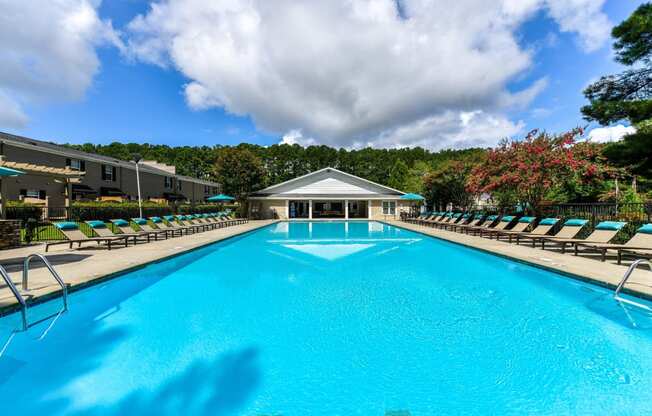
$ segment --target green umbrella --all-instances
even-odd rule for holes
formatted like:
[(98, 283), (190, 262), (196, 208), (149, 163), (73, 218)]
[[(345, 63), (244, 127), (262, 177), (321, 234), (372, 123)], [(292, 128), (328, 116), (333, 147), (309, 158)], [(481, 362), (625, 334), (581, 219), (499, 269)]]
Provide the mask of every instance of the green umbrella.
[(6, 167), (0, 166), (0, 218), (5, 218), (5, 212), (3, 206), (2, 193), (1, 195), (2, 185), (2, 177), (10, 177), (22, 175), (24, 174), (24, 172)]
[(409, 193), (404, 195), (403, 195), (399, 198), (405, 200), (421, 201), (425, 199), (423, 196), (413, 193)]
[(227, 195), (221, 194), (217, 195), (215, 195), (208, 198), (207, 197), (207, 201), (212, 202), (220, 202), (231, 201), (235, 200), (235, 198)]

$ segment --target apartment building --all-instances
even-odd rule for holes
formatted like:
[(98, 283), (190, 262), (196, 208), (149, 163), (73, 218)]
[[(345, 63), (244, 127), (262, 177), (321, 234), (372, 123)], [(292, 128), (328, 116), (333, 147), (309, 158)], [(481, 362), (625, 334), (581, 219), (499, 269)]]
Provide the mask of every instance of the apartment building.
[[(44, 167), (65, 168), (86, 172), (80, 180), (72, 185), (72, 200), (137, 200), (138, 195), (135, 163), (79, 151), (52, 143), (0, 132), (0, 159), (8, 162), (27, 163)], [(202, 203), (208, 197), (220, 192), (219, 184), (211, 181), (178, 175), (174, 167), (153, 161), (142, 161), (139, 165), (141, 192), (142, 200), (167, 201), (184, 201), (192, 203)], [(7, 200), (23, 200), (31, 202), (41, 202), (50, 206), (63, 206), (65, 199), (65, 185), (60, 181), (42, 176), (28, 174), (3, 180), (3, 197)]]

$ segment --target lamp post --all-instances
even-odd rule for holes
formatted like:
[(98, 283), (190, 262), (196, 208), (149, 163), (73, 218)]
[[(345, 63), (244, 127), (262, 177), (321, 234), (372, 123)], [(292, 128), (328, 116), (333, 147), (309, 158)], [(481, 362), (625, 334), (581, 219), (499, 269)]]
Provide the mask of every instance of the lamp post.
[(138, 197), (139, 213), (139, 218), (143, 218), (142, 208), (141, 191), (140, 187), (139, 172), (139, 162), (142, 158), (141, 154), (136, 153), (132, 156), (135, 163), (136, 168), (137, 186)]

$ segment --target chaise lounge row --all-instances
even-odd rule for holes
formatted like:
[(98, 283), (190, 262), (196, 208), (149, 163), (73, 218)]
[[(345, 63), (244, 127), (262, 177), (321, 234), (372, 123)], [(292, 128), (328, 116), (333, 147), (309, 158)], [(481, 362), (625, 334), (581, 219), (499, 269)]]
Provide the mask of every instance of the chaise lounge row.
[(614, 253), (617, 257), (618, 265), (625, 258), (652, 258), (652, 224), (646, 224), (637, 229), (636, 234), (624, 244), (611, 243), (627, 223), (618, 221), (604, 221), (597, 224), (592, 232), (585, 238), (577, 238), (588, 224), (589, 220), (579, 219), (567, 219), (558, 227), (560, 219), (556, 218), (544, 218), (537, 222), (537, 217), (524, 217), (445, 212), (424, 213), (418, 217), (405, 219), (406, 222), (429, 227), (435, 227), (440, 229), (500, 240), (504, 239), (511, 243), (521, 244), (528, 241), (534, 248), (538, 243), (542, 249), (558, 246), (563, 254), (571, 247), (575, 255), (583, 253), (599, 253), (602, 261), (606, 260), (607, 254)]
[(131, 243), (136, 244), (140, 242), (149, 243), (153, 238), (156, 242), (159, 238), (166, 238), (181, 236), (248, 222), (248, 219), (240, 218), (232, 218), (228, 212), (218, 212), (216, 213), (180, 215), (170, 215), (161, 217), (137, 218), (132, 218), (131, 222), (123, 219), (114, 219), (108, 224), (103, 221), (95, 220), (85, 222), (94, 235), (89, 237), (81, 230), (79, 224), (74, 222), (59, 222), (53, 224), (64, 236), (65, 240), (47, 243), (45, 249), (46, 253), (50, 246), (66, 244), (72, 249), (75, 243), (79, 249), (84, 243), (94, 242), (99, 245), (104, 244), (107, 249), (111, 250), (114, 245), (121, 245), (126, 247)]

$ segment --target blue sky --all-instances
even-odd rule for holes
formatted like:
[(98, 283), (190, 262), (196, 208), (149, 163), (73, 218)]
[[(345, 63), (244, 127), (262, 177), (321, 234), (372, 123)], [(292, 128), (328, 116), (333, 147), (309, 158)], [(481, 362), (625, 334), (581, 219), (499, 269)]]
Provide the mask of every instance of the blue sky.
[[(523, 105), (505, 106), (494, 103), (501, 92), (491, 83), (492, 92), (480, 98), (467, 98), (473, 91), (474, 77), (468, 79), (468, 92), (438, 101), (435, 90), (432, 97), (413, 96), (390, 104), (372, 94), (370, 100), (385, 103), (389, 114), (401, 113), (399, 109), (421, 101), (428, 111), (420, 111), (419, 106), (393, 119), (381, 113), (375, 119), (349, 118), (348, 113), (313, 122), (321, 113), (311, 107), (314, 101), (324, 100), (314, 107), (327, 113), (341, 101), (331, 100), (328, 86), (304, 103), (298, 102), (322, 86), (311, 87), (305, 79), (320, 69), (304, 73), (284, 72), (287, 65), (278, 64), (279, 75), (294, 95), (277, 92), (278, 96), (265, 100), (265, 87), (274, 90), (275, 84), (259, 84), (262, 91), (252, 92), (250, 86), (242, 87), (242, 72), (237, 76), (224, 71), (219, 60), (208, 64), (192, 58), (169, 58), (167, 62), (159, 62), (155, 58), (160, 51), (130, 51), (130, 44), (148, 45), (143, 39), (184, 39), (184, 33), (171, 33), (159, 26), (161, 21), (152, 16), (145, 31), (134, 30), (129, 24), (136, 16), (150, 13), (150, 2), (135, 0), (112, 0), (101, 3), (90, 31), (97, 31), (97, 22), (111, 22), (120, 44), (104, 39), (84, 46), (97, 57), (98, 67), (89, 71), (88, 82), (68, 97), (60, 93), (35, 98), (12, 84), (3, 85), (0, 73), (0, 99), (4, 87), (10, 99), (14, 97), (26, 119), (23, 123), (0, 123), (0, 130), (36, 138), (75, 143), (144, 142), (174, 145), (209, 145), (247, 142), (267, 145), (279, 142), (285, 136), (286, 142), (303, 144), (320, 143), (346, 147), (370, 144), (377, 147), (423, 145), (433, 148), (489, 145), (504, 135), (517, 136), (532, 128), (542, 128), (554, 133), (585, 124), (578, 109), (585, 103), (581, 91), (588, 83), (601, 75), (622, 70), (612, 59), (611, 38), (588, 51), (576, 30), (560, 31), (560, 18), (545, 8), (535, 11), (507, 31), (512, 34), (521, 50), (513, 52), (516, 61), (528, 53), (529, 63), (516, 65), (511, 73), (498, 64), (487, 72), (504, 71), (509, 73), (500, 79), (501, 88), (514, 94), (532, 87), (540, 79), (546, 85)], [(619, 23), (642, 2), (629, 0), (607, 0), (600, 11), (613, 23)], [(484, 128), (468, 133), (456, 120), (464, 120), (464, 114), (476, 114), (473, 119)], [(196, 83), (210, 96), (195, 102), (186, 87)], [(296, 107), (274, 112), (276, 106), (287, 101), (296, 102)], [(364, 98), (368, 82), (359, 76), (360, 89), (354, 91)], [(173, 21), (176, 16), (170, 6), (164, 21)], [(392, 100), (402, 92), (398, 87), (388, 92)], [(337, 89), (345, 80), (334, 78), (332, 88)], [(29, 58), (38, 61), (40, 57), (37, 47)], [(378, 66), (363, 66), (361, 72), (375, 70)], [(404, 74), (388, 74), (388, 83), (395, 75), (404, 80)], [(422, 65), (430, 69), (437, 56)], [(342, 58), (342, 65), (332, 68), (334, 73), (348, 63)], [(216, 77), (211, 76), (210, 65), (216, 65)], [(295, 53), (292, 62), (305, 57)], [(310, 114), (295, 115), (304, 108)], [(47, 58), (58, 64), (59, 56)], [(314, 12), (317, 18), (328, 9)], [(473, 140), (464, 140), (463, 135), (474, 136)], [(433, 89), (437, 89), (439, 81), (433, 80)], [(261, 17), (270, 11), (260, 10)], [(241, 72), (250, 70), (243, 64)], [(489, 127), (496, 124), (495, 134)], [(173, 55), (170, 48), (163, 53)]]

